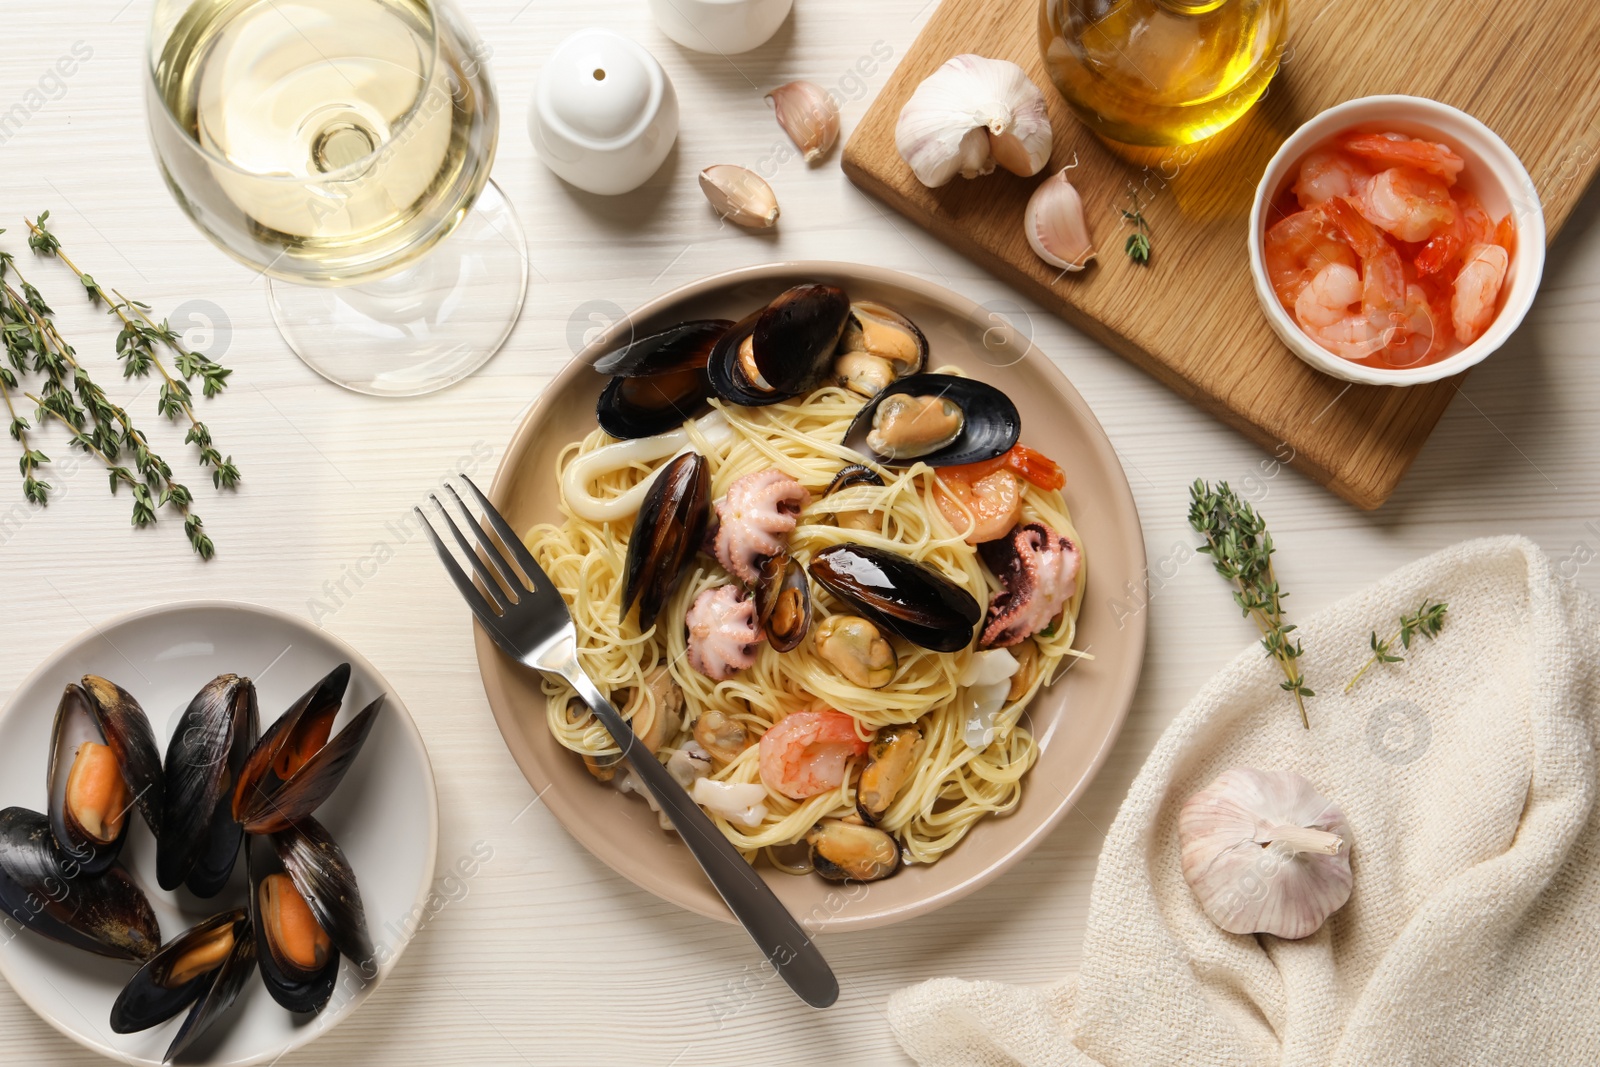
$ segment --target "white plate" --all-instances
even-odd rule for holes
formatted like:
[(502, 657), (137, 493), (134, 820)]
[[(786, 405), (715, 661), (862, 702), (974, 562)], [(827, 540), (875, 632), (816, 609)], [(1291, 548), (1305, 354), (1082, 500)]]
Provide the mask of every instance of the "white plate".
[[(115, 681), (141, 701), (163, 753), (177, 719), (197, 690), (220, 673), (248, 675), (256, 684), (263, 730), (337, 663), (351, 662), (352, 677), (335, 730), (382, 692), (386, 703), (360, 754), (339, 787), (316, 814), (343, 848), (356, 873), (380, 966), (370, 982), (346, 959), (330, 1002), (318, 1016), (299, 1018), (281, 1009), (254, 975), (231, 1010), (189, 1048), (183, 1061), (240, 1066), (268, 1062), (311, 1041), (347, 1017), (389, 973), (414, 929), (433, 880), (438, 825), (435, 786), (422, 739), (398, 695), (368, 662), (350, 647), (300, 619), (251, 605), (212, 601), (177, 604), (128, 614), (78, 636), (46, 660), (18, 688), (0, 716), (0, 807), (18, 805), (44, 811), (46, 763), (53, 718), (64, 686), (91, 672)], [(137, 967), (63, 946), (24, 929), (8, 917), (0, 925), (0, 973), (41, 1018), (81, 1045), (127, 1064), (158, 1065), (183, 1016), (141, 1033), (117, 1036), (109, 1028), (110, 1006)], [(200, 919), (246, 901), (243, 861), (222, 893), (208, 901), (160, 890), (155, 879), (155, 839), (136, 816), (120, 860), (147, 893), (167, 941)]]

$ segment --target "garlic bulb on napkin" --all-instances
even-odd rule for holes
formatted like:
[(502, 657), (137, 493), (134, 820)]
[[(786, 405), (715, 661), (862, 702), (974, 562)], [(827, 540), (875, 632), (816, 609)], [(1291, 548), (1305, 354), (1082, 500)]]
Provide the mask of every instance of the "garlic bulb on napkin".
[(896, 147), (921, 183), (934, 188), (948, 183), (958, 172), (967, 179), (991, 173), (996, 163), (1023, 177), (1038, 173), (1049, 159), (1053, 137), (1043, 94), (1020, 67), (1010, 62), (966, 54), (952, 57), (919, 85), (901, 111), (896, 128)]
[(1230, 934), (1268, 933), (1291, 939), (1308, 936), (1349, 899), (1353, 881), (1350, 860), (1351, 830), (1339, 805), (1318, 794), (1308, 780), (1292, 771), (1262, 771), (1244, 767), (1231, 769), (1185, 802), (1178, 818), (1183, 875), (1209, 918)]

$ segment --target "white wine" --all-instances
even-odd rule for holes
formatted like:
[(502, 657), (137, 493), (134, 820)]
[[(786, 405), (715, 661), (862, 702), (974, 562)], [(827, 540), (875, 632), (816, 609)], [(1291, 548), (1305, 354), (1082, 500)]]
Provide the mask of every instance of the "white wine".
[(204, 231), (232, 254), (278, 277), (323, 284), (371, 280), (407, 265), (451, 232), (486, 183), (498, 125), (493, 90), (481, 67), (482, 49), (469, 47), (445, 9), (423, 0), (195, 0), (179, 14), (154, 58), (151, 126), (158, 157), (174, 193)]

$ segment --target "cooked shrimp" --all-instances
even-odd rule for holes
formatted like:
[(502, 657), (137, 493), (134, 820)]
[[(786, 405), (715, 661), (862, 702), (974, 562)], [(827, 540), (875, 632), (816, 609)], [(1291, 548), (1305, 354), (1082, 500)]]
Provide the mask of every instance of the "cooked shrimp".
[(1498, 244), (1477, 244), (1468, 250), (1462, 268), (1456, 277), (1451, 303), (1451, 316), (1456, 339), (1464, 345), (1472, 343), (1485, 331), (1496, 315), (1498, 298), (1509, 264), (1509, 254)]
[(797, 801), (839, 787), (844, 781), (849, 761), (866, 753), (869, 744), (857, 735), (854, 720), (848, 715), (832, 709), (791, 713), (762, 734), (759, 744), (759, 773), (764, 783), (774, 790)]
[(1456, 209), (1455, 219), (1449, 227), (1433, 236), (1416, 256), (1414, 263), (1420, 275), (1439, 274), (1450, 280), (1462, 264), (1462, 252), (1475, 245), (1495, 242), (1496, 226), (1473, 194), (1464, 190), (1451, 190)]
[(1293, 190), (1302, 208), (1311, 208), (1336, 196), (1351, 198), (1360, 196), (1372, 176), (1372, 171), (1362, 161), (1335, 147), (1328, 147), (1311, 152), (1302, 162)]
[(1301, 292), (1294, 305), (1294, 313), (1302, 329), (1322, 347), (1345, 359), (1362, 360), (1383, 350), (1387, 341), (1386, 332), (1374, 324), (1361, 307), (1363, 288), (1361, 275), (1352, 267), (1336, 263), (1325, 266)]
[(1452, 185), (1466, 164), (1461, 156), (1447, 146), (1414, 138), (1394, 132), (1371, 134), (1353, 134), (1342, 139), (1340, 143), (1345, 150), (1361, 158), (1383, 167), (1413, 167), (1437, 176)]
[(1426, 290), (1421, 285), (1409, 284), (1406, 291), (1405, 339), (1399, 343), (1388, 346), (1384, 354), (1384, 363), (1390, 367), (1401, 368), (1416, 366), (1431, 362), (1442, 355), (1449, 336), (1448, 330), (1443, 327), (1443, 317), (1431, 301)]
[(941, 512), (956, 531), (964, 531), (967, 544), (975, 545), (1002, 537), (1016, 525), (1021, 511), (1022, 497), (1019, 479), (1008, 469), (998, 469), (974, 479), (959, 469), (947, 468), (939, 473), (936, 480), (934, 498)]
[(1449, 185), (1439, 177), (1410, 167), (1393, 167), (1375, 175), (1355, 201), (1363, 216), (1375, 225), (1405, 242), (1421, 242), (1454, 225), (1457, 213)]
[(1263, 255), (1271, 284), (1286, 309), (1292, 309), (1301, 292), (1316, 274), (1329, 264), (1336, 263), (1355, 268), (1359, 262), (1355, 252), (1329, 224), (1327, 202), (1315, 208), (1291, 215), (1268, 229), (1263, 244)]

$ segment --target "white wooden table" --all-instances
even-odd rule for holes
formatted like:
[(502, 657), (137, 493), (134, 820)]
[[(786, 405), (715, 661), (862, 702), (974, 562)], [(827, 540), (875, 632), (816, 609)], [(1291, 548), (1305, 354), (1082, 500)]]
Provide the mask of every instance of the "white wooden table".
[[(416, 714), (437, 771), (441, 816), (439, 907), (381, 990), (346, 1023), (284, 1064), (902, 1063), (883, 1011), (896, 987), (937, 975), (1044, 983), (1074, 970), (1101, 835), (1154, 739), (1194, 690), (1252, 638), (1218, 578), (1187, 550), (1186, 487), (1197, 476), (1232, 479), (1270, 518), (1293, 611), (1310, 612), (1434, 548), (1474, 536), (1520, 531), (1538, 540), (1592, 590), (1599, 584), (1600, 499), (1600, 195), (1588, 196), (1551, 254), (1539, 303), (1509, 347), (1472, 375), (1394, 499), (1375, 515), (1357, 512), (1268, 456), (851, 188), (831, 159), (809, 171), (788, 147), (761, 95), (777, 83), (804, 77), (841, 92), (846, 135), (931, 10), (933, 0), (804, 0), (768, 46), (730, 59), (680, 50), (653, 26), (643, 0), (466, 0), (469, 14), (489, 43), (506, 113), (495, 175), (524, 219), (535, 273), (522, 320), (504, 351), (466, 384), (422, 400), (376, 401), (331, 388), (292, 357), (271, 325), (261, 281), (209, 245), (172, 203), (146, 148), (140, 83), (148, 0), (7, 3), (0, 115), (25, 113), (0, 131), (0, 244), (28, 261), (19, 215), (46, 209), (87, 270), (166, 311), (198, 299), (218, 306), (235, 384), (206, 411), (219, 444), (243, 469), (242, 490), (222, 500), (193, 478), (218, 558), (200, 564), (172, 522), (141, 532), (127, 528), (127, 498), (109, 499), (101, 472), (84, 466), (44, 512), (21, 504), (11, 442), (0, 447), (1, 693), (6, 696), (42, 657), (95, 621), (154, 602), (226, 596), (308, 615), (364, 650)], [(427, 545), (393, 523), (462, 464), (488, 478), (519, 414), (569, 356), (591, 300), (627, 308), (678, 284), (726, 268), (781, 258), (849, 258), (897, 268), (1018, 309), (1014, 317), (1084, 392), (1122, 456), (1142, 514), (1155, 585), (1143, 686), (1110, 764), (1052, 838), (998, 883), (936, 914), (885, 930), (822, 938), (844, 988), (834, 1009), (813, 1013), (762, 974), (742, 932), (680, 912), (625, 883), (576, 845), (539, 803), (503, 747), (480, 686), (466, 612)], [(661, 59), (682, 98), (682, 137), (660, 174), (636, 194), (608, 200), (566, 188), (537, 162), (523, 128), (539, 60), (570, 32), (595, 23), (633, 35)], [(757, 238), (719, 225), (695, 186), (698, 169), (736, 161), (768, 172), (784, 209), (778, 233)], [(153, 425), (154, 396), (119, 381), (111, 353), (113, 325), (83, 305), (61, 266), (30, 267), (99, 376)], [(36, 1019), (8, 988), (0, 987), (0, 1063), (96, 1063)], [(78, 44), (93, 51), (69, 79), (47, 73)], [(477, 846), (493, 853), (473, 877), (445, 876)], [(178, 433), (163, 428), (158, 440), (187, 464)], [(45, 433), (45, 452), (67, 454), (59, 434)]]

